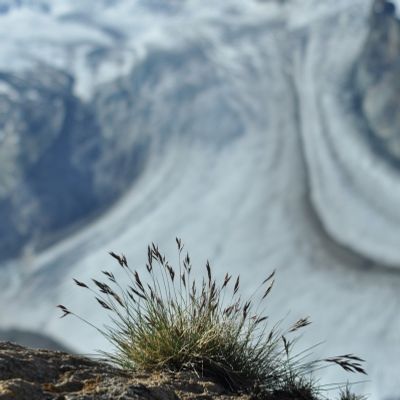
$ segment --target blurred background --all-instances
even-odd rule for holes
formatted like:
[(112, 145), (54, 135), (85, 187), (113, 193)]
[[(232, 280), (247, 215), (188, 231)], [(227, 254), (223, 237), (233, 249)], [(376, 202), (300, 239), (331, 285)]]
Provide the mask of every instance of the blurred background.
[[(400, 399), (400, 25), (395, 2), (375, 0), (0, 0), (0, 338), (29, 345), (89, 353), (109, 346), (97, 332), (72, 318), (60, 319), (56, 305), (62, 303), (99, 326), (108, 321), (94, 299), (73, 285), (72, 278), (87, 281), (106, 269), (120, 272), (107, 251), (125, 253), (132, 268), (144, 269), (148, 243), (156, 242), (172, 264), (177, 261), (175, 236), (182, 238), (200, 275), (208, 258), (218, 277), (228, 272), (241, 275), (244, 294), (249, 294), (275, 268), (277, 281), (267, 311), (275, 321), (283, 318), (289, 323), (309, 314), (314, 322), (302, 336), (300, 348), (323, 342), (313, 351), (316, 358), (351, 353), (367, 359), (368, 380), (354, 387), (374, 399)], [(332, 367), (321, 372), (321, 382), (358, 381)]]

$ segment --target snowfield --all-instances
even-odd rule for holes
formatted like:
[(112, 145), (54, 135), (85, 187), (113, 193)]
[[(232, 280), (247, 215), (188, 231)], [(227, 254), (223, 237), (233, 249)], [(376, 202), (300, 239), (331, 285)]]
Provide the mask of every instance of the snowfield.
[[(132, 267), (144, 270), (147, 244), (157, 242), (172, 263), (176, 262), (175, 236), (182, 238), (199, 274), (208, 258), (220, 278), (228, 271), (241, 274), (244, 292), (249, 293), (275, 268), (278, 278), (268, 307), (274, 321), (286, 316), (287, 323), (309, 314), (314, 322), (300, 342), (300, 349), (324, 341), (314, 352), (316, 357), (353, 353), (367, 360), (368, 381), (355, 386), (357, 391), (370, 394), (370, 399), (394, 399), (400, 397), (400, 289), (400, 173), (373, 152), (349, 105), (347, 77), (365, 39), (371, 0), (292, 0), (280, 6), (272, 2), (233, 0), (147, 1), (50, 1), (38, 10), (33, 1), (18, 7), (10, 3), (7, 11), (0, 15), (0, 34), (4, 39), (0, 51), (0, 71), (20, 71), (45, 63), (70, 72), (76, 79), (74, 92), (87, 102), (95, 101), (99, 89), (106, 86), (117, 102), (121, 91), (137, 90), (138, 96), (129, 105), (132, 116), (126, 118), (126, 130), (134, 136), (143, 131), (151, 138), (152, 148), (144, 170), (122, 198), (112, 208), (43, 252), (26, 251), (24, 257), (2, 264), (0, 287), (0, 326), (26, 328), (44, 332), (85, 354), (107, 346), (103, 338), (74, 318), (60, 319), (55, 305), (62, 303), (98, 325), (108, 321), (94, 300), (71, 282), (73, 277), (86, 282), (106, 268), (121, 273), (106, 251), (124, 252)], [(334, 367), (321, 371), (322, 382), (342, 382), (352, 378)]]

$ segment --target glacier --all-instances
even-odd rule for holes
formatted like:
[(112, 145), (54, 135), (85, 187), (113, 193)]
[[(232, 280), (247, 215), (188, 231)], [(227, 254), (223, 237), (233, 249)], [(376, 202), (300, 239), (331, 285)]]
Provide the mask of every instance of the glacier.
[[(267, 309), (275, 321), (286, 315), (287, 323), (308, 314), (314, 322), (299, 342), (305, 348), (324, 340), (314, 351), (316, 358), (352, 352), (367, 360), (368, 380), (354, 387), (374, 399), (394, 399), (400, 397), (400, 318), (399, 314), (400, 258), (399, 170), (374, 149), (352, 104), (351, 74), (367, 37), (372, 0), (294, 0), (285, 2), (228, 0), (153, 1), (0, 1), (0, 34), (5, 39), (0, 49), (0, 72), (6, 76), (24, 76), (28, 86), (42, 75), (42, 96), (58, 81), (59, 93), (51, 98), (49, 115), (64, 115), (63, 98), (73, 99), (77, 110), (70, 163), (79, 169), (75, 179), (90, 182), (81, 200), (99, 208), (88, 220), (77, 220), (77, 226), (57, 236), (57, 240), (37, 249), (28, 239), (20, 256), (2, 261), (0, 288), (0, 327), (32, 330), (49, 335), (84, 354), (108, 347), (104, 339), (76, 319), (59, 319), (55, 305), (62, 303), (99, 326), (107, 321), (93, 300), (73, 286), (72, 277), (85, 281), (107, 268), (119, 273), (106, 251), (124, 252), (133, 268), (144, 268), (147, 244), (157, 242), (171, 260), (176, 262), (175, 235), (182, 238), (196, 267), (200, 272), (208, 258), (220, 278), (227, 271), (240, 274), (247, 294), (271, 271), (277, 268), (277, 281)], [(31, 153), (29, 148), (17, 157), (10, 149), (19, 149), (13, 129), (4, 127), (0, 133), (1, 186), (10, 187), (21, 170), (13, 161)], [(340, 382), (352, 378), (331, 367), (321, 372), (321, 382)], [(20, 93), (4, 80), (0, 93), (18, 105)], [(24, 210), (22, 191), (29, 199), (32, 188), (19, 184), (14, 210)], [(36, 146), (42, 150), (47, 144), (56, 120)], [(39, 93), (33, 89), (25, 94), (35, 102)], [(74, 199), (74, 181), (69, 186)], [(61, 214), (68, 205), (59, 204)], [(20, 224), (28, 224), (22, 215)]]

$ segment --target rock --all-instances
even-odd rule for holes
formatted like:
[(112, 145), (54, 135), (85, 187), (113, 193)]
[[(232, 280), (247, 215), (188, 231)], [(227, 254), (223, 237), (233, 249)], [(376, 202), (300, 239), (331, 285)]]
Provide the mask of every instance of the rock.
[(374, 138), (374, 144), (383, 151), (391, 158), (400, 161), (400, 110), (398, 106), (400, 99), (400, 22), (396, 15), (395, 5), (391, 1), (375, 0), (370, 18), (370, 31), (355, 68), (355, 88), (361, 113), (368, 125)]
[[(109, 97), (110, 91), (106, 87), (104, 97), (100, 88), (98, 93), (99, 97), (108, 99), (108, 103), (93, 104), (84, 101), (74, 94), (74, 79), (71, 75), (48, 66), (22, 72), (0, 72), (0, 220), (0, 261), (27, 254), (28, 256), (49, 246), (95, 216), (113, 203), (134, 181), (144, 164), (147, 153), (146, 137), (127, 141), (118, 131), (122, 125), (111, 126), (117, 117), (108, 114), (117, 111)], [(118, 99), (123, 98), (126, 91), (118, 89), (111, 94)], [(130, 109), (124, 109), (128, 117)]]
[(87, 400), (91, 399), (108, 400), (126, 399), (161, 400), (176, 400), (183, 399), (204, 400), (208, 399), (231, 400), (249, 400), (249, 396), (228, 393), (218, 384), (208, 380), (204, 380), (189, 372), (171, 373), (135, 374), (122, 371), (105, 363), (66, 353), (46, 350), (33, 350), (8, 342), (1, 342), (0, 347), (0, 400)]
[(15, 328), (9, 329), (0, 329), (0, 341), (8, 341), (16, 343), (21, 345), (30, 347), (35, 348), (40, 348), (70, 352), (72, 352), (68, 348), (57, 341), (46, 335), (36, 332), (19, 329)]
[(100, 155), (100, 140), (95, 118), (90, 108), (73, 94), (73, 77), (49, 67), (41, 67), (39, 71), (28, 71), (16, 74), (0, 72), (0, 85), (4, 89), (0, 94), (0, 217), (2, 221), (0, 228), (0, 260), (16, 256), (28, 241), (34, 241), (38, 247), (45, 245), (47, 240), (55, 240), (52, 236), (73, 225), (93, 211), (100, 202), (94, 183), (94, 174), (95, 164)]

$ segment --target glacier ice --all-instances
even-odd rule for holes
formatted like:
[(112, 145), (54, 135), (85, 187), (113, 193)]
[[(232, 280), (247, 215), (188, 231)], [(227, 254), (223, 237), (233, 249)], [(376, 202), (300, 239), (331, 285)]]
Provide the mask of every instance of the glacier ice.
[[(127, 151), (140, 139), (150, 146), (143, 168), (125, 194), (107, 211), (42, 252), (28, 251), (20, 258), (6, 262), (1, 268), (0, 297), (8, 312), (0, 314), (0, 326), (41, 330), (86, 353), (106, 345), (103, 339), (74, 319), (59, 320), (54, 305), (63, 303), (98, 324), (105, 322), (95, 303), (74, 288), (70, 278), (88, 279), (112, 263), (105, 253), (109, 250), (125, 253), (132, 266), (143, 267), (148, 243), (156, 241), (173, 261), (175, 236), (182, 237), (195, 263), (202, 267), (207, 257), (222, 276), (226, 269), (241, 273), (248, 292), (271, 270), (277, 267), (277, 286), (269, 304), (273, 319), (289, 313), (288, 321), (308, 313), (315, 322), (301, 340), (304, 346), (325, 340), (315, 351), (317, 356), (354, 352), (368, 361), (369, 382), (360, 384), (357, 390), (369, 392), (374, 400), (400, 396), (399, 276), (399, 172), (371, 150), (348, 100), (347, 78), (367, 35), (371, 1), (339, 1), (293, 0), (280, 6), (272, 2), (195, 0), (173, 4), (170, 9), (156, 9), (157, 1), (146, 5), (144, 1), (86, 3), (53, 1), (50, 13), (23, 8), (0, 15), (0, 34), (10, 39), (0, 51), (0, 70), (23, 71), (41, 62), (66, 70), (75, 78), (74, 95), (93, 106), (114, 152)], [(336, 369), (323, 370), (323, 379), (330, 382), (345, 379)], [(103, 179), (112, 186), (105, 159)], [(10, 26), (25, 26), (13, 31)]]

